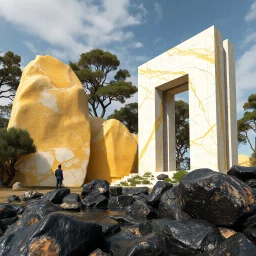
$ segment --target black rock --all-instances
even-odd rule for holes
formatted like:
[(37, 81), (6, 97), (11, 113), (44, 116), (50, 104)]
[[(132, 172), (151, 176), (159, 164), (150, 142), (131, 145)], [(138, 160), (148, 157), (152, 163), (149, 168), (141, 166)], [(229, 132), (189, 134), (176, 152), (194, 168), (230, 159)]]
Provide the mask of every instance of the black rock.
[(1, 221), (3, 225), (3, 230), (5, 231), (7, 228), (18, 220), (18, 216), (14, 216), (16, 217), (4, 218), (6, 219), (1, 219)]
[(60, 189), (56, 189), (47, 193), (42, 197), (42, 201), (50, 201), (55, 204), (61, 204), (63, 199), (66, 195), (70, 194), (70, 189), (66, 188), (62, 188)]
[(231, 176), (234, 176), (239, 179), (243, 181), (246, 181), (250, 179), (256, 179), (256, 167), (247, 167), (235, 165), (228, 170), (227, 174)]
[(174, 187), (168, 190), (162, 195), (158, 208), (158, 216), (161, 218), (168, 217), (177, 220), (182, 220), (191, 218), (189, 215), (182, 210), (179, 198), (178, 199), (179, 194), (178, 191), (179, 187), (177, 186)]
[(71, 193), (67, 195), (62, 199), (63, 204), (64, 203), (72, 203), (81, 202), (81, 199), (79, 194), (73, 193)]
[(120, 231), (120, 226), (117, 221), (114, 220), (109, 218), (97, 218), (95, 219), (85, 219), (86, 222), (96, 223), (102, 227), (102, 233), (103, 233), (105, 237), (113, 236), (114, 235)]
[(166, 249), (165, 238), (160, 234), (156, 233), (152, 233), (145, 236), (129, 242), (124, 243), (126, 244), (121, 243), (120, 248), (114, 255), (119, 256), (157, 256), (155, 255), (168, 256), (167, 247)]
[(14, 209), (12, 205), (6, 204), (0, 204), (0, 219), (8, 218), (13, 217), (17, 215), (17, 211)]
[(0, 255), (29, 255), (33, 256), (38, 255), (59, 255), (64, 256), (73, 255), (80, 256), (89, 255), (94, 250), (98, 248), (103, 250), (106, 249), (106, 242), (104, 237), (101, 232), (101, 226), (96, 224), (79, 221), (69, 216), (58, 213), (51, 213), (43, 218), (38, 224), (29, 227), (25, 227), (10, 235), (6, 235), (0, 238)]
[(82, 199), (82, 201), (81, 201), (83, 205), (89, 208), (91, 207), (95, 207), (106, 208), (108, 204), (108, 198), (105, 196), (101, 194), (97, 193), (91, 193)]
[(14, 204), (9, 204), (8, 202), (8, 205), (12, 207), (16, 212), (17, 215), (19, 215), (23, 213), (25, 208), (23, 205), (12, 203)]
[(143, 194), (140, 194), (136, 195), (131, 196), (136, 200), (140, 200), (146, 202), (148, 201), (148, 196), (150, 195)]
[(102, 251), (103, 250), (97, 249), (93, 251), (89, 256), (108, 256), (111, 255), (107, 253)]
[(130, 213), (132, 216), (141, 217), (152, 218), (157, 217), (157, 216), (154, 209), (149, 205), (145, 202), (144, 201), (136, 200), (130, 207)]
[(36, 191), (29, 191), (25, 192), (22, 196), (23, 200), (26, 201), (37, 198), (41, 198), (43, 195), (43, 194)]
[(124, 208), (132, 204), (135, 200), (132, 196), (124, 195), (120, 195), (118, 196), (113, 196), (109, 199), (108, 203), (108, 207), (111, 208), (115, 209), (116, 208)]
[(8, 201), (9, 203), (14, 202), (20, 202), (20, 198), (18, 196), (14, 195), (13, 195), (9, 197), (8, 196)]
[(164, 180), (165, 178), (169, 178), (169, 176), (165, 174), (159, 174), (157, 177), (158, 180)]
[(136, 225), (142, 223), (142, 221), (138, 219), (136, 219), (128, 215), (127, 217), (127, 215), (121, 216), (115, 215), (117, 216), (109, 216), (108, 218), (115, 220), (119, 223), (122, 224)]
[(122, 187), (118, 187), (114, 186), (116, 187), (110, 187), (110, 195), (113, 196), (118, 196), (122, 194)]
[(21, 218), (14, 224), (7, 229), (6, 233), (9, 234), (14, 233), (18, 230), (24, 228), (22, 227), (31, 226), (38, 223), (42, 218), (50, 213), (58, 211), (62, 211), (62, 208), (56, 205), (49, 201), (40, 201), (29, 204), (23, 213)]
[(204, 219), (218, 226), (223, 226), (232, 227), (235, 223), (240, 221), (245, 216), (254, 213), (256, 209), (256, 195), (254, 190), (241, 181), (230, 176), (207, 169), (199, 169), (188, 173), (187, 176), (182, 179), (179, 185), (179, 197), (182, 208), (184, 211), (194, 218)]
[(149, 188), (147, 187), (136, 187), (132, 188), (132, 187), (130, 188), (126, 187), (121, 190), (123, 190), (123, 194), (133, 196), (133, 195), (144, 194), (148, 195)]
[(153, 230), (157, 230), (164, 232), (167, 239), (167, 247), (169, 248), (169, 252), (176, 254), (193, 255), (209, 251), (217, 247), (221, 243), (222, 239), (221, 235), (218, 229), (213, 225), (204, 220), (190, 219), (180, 221), (174, 220), (162, 219), (157, 220), (153, 220), (152, 224)]
[(256, 179), (252, 179), (245, 181), (245, 185), (246, 184), (251, 187), (254, 188), (256, 188)]
[(154, 186), (151, 193), (149, 195), (147, 200), (149, 204), (154, 206), (154, 205), (158, 204), (164, 192), (165, 192), (169, 189), (173, 187), (173, 185), (169, 183), (162, 181), (158, 181)]
[(256, 245), (256, 228), (248, 228), (244, 230), (243, 233), (250, 241)]
[(256, 254), (256, 246), (247, 239), (243, 234), (239, 233), (237, 233), (224, 241), (216, 248), (213, 251), (201, 254), (201, 255), (206, 256), (255, 256)]
[(60, 206), (63, 210), (72, 211), (80, 211), (82, 207), (82, 203), (80, 202), (72, 202), (74, 203), (69, 202), (65, 202), (60, 205)]
[(109, 195), (109, 185), (108, 181), (104, 180), (94, 180), (84, 185), (83, 188), (81, 195), (82, 198), (84, 198), (90, 194), (92, 193), (96, 193), (107, 196)]
[(115, 253), (123, 247), (124, 247), (127, 242), (135, 240), (144, 236), (147, 235), (152, 232), (152, 228), (150, 223), (147, 221), (145, 222), (140, 223), (130, 226), (124, 226), (120, 232), (112, 236), (107, 239), (108, 246), (110, 249), (110, 251), (116, 255)]

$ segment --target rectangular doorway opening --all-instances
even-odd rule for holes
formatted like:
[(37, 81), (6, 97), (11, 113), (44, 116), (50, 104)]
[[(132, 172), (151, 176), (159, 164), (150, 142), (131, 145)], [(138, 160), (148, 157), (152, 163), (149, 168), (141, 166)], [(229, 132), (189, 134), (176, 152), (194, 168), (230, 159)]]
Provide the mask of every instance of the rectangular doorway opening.
[(189, 101), (188, 82), (173, 87), (162, 92), (163, 100), (163, 162), (164, 171), (190, 170), (189, 131)]

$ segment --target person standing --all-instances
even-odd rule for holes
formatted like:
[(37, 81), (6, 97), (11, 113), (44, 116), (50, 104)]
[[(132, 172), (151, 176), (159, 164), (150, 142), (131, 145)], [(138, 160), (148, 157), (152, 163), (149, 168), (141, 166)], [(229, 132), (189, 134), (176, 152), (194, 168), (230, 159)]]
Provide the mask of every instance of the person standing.
[(61, 165), (58, 165), (58, 169), (55, 171), (55, 175), (57, 180), (56, 187), (56, 189), (61, 188), (62, 183), (63, 179), (63, 172), (61, 168)]

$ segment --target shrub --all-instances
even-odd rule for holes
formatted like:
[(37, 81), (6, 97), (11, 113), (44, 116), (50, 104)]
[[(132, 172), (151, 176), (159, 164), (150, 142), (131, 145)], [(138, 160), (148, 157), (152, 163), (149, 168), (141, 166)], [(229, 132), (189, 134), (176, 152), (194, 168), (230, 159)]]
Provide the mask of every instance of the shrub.
[(167, 182), (172, 183), (173, 181), (169, 178), (164, 178), (164, 182)]
[(128, 186), (130, 185), (126, 182), (120, 182), (120, 185), (123, 186)]
[(150, 184), (150, 181), (148, 180), (144, 180), (143, 179), (142, 184)]
[(138, 175), (132, 178), (135, 180), (144, 180), (144, 178)]
[(36, 152), (36, 147), (33, 140), (27, 131), (23, 129), (13, 127), (9, 129), (0, 129), (0, 186), (8, 186), (12, 180), (15, 176), (17, 171), (18, 171), (17, 167), (18, 167), (20, 163), (19, 161), (22, 156)]
[(188, 173), (188, 172), (184, 170), (179, 170), (181, 171), (177, 171), (173, 176), (173, 182), (177, 183), (181, 181)]

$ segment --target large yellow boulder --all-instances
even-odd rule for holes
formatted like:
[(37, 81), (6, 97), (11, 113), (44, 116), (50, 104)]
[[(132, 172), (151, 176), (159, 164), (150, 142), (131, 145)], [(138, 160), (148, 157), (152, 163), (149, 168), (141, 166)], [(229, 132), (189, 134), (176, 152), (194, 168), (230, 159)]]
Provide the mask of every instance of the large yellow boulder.
[(239, 155), (238, 156), (238, 165), (243, 166), (251, 167), (250, 166), (250, 157), (246, 155), (241, 154)]
[(34, 140), (37, 147), (37, 153), (24, 157), (19, 168), (19, 172), (13, 181), (19, 181), (27, 186), (51, 186), (55, 185), (55, 179), (54, 172), (58, 164), (62, 164), (64, 177), (63, 186), (75, 187), (83, 185), (85, 180), (90, 153), (90, 126), (88, 108), (88, 99), (79, 80), (70, 67), (53, 57), (47, 55), (45, 56), (37, 56), (35, 60), (31, 61), (24, 70), (22, 76), (15, 98), (8, 128), (15, 126), (15, 127), (27, 129)]
[(104, 119), (95, 117), (90, 117), (91, 123), (91, 153), (88, 168), (86, 179), (86, 182), (96, 179), (106, 179), (110, 183), (120, 179), (125, 176), (137, 171), (137, 157), (138, 151), (137, 136), (130, 133), (128, 129), (120, 122), (118, 120), (112, 119), (105, 121)]

